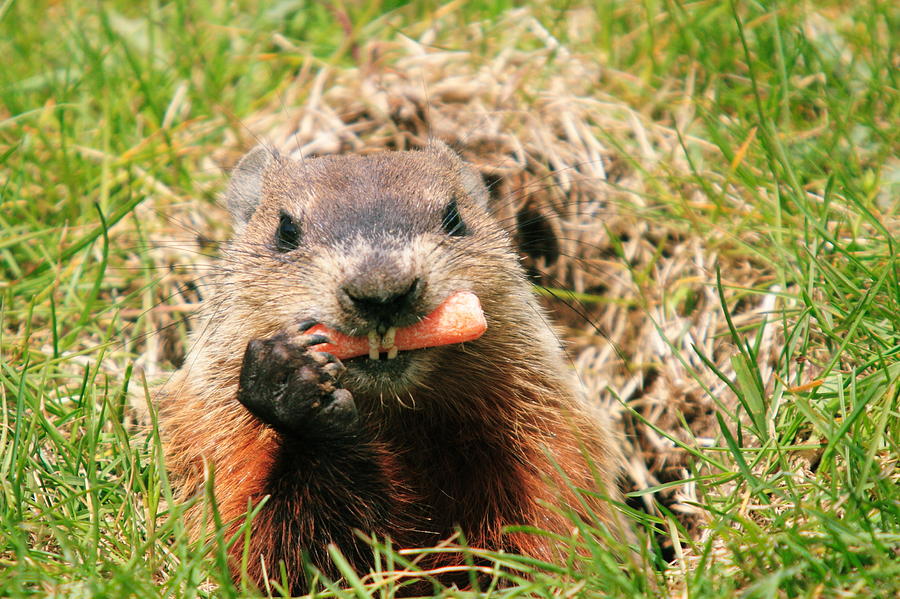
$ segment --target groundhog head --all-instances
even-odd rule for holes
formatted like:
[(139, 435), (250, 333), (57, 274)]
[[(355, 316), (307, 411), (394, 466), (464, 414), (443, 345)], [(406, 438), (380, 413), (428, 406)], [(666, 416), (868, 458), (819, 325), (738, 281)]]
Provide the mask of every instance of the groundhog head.
[(479, 176), (445, 145), (437, 142), (420, 151), (388, 152), (364, 156), (331, 156), (294, 160), (259, 145), (235, 166), (226, 201), (234, 220), (235, 235), (227, 250), (229, 295), (235, 311), (253, 323), (254, 332), (289, 332), (312, 320), (339, 334), (368, 341), (368, 352), (344, 359), (347, 370), (342, 384), (356, 395), (401, 394), (426, 381), (429, 374), (495, 336), (493, 332), (469, 343), (412, 348), (394, 345), (394, 338), (437, 311), (454, 294), (472, 294), (479, 299), (489, 332), (505, 302), (501, 290), (523, 287), (521, 272), (506, 233), (486, 210), (488, 194)]

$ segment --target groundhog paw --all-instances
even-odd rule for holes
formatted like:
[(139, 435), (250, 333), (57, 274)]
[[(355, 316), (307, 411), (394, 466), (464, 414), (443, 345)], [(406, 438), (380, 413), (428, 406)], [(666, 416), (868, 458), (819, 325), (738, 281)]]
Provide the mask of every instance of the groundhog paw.
[(247, 347), (239, 379), (238, 400), (259, 419), (282, 433), (308, 437), (328, 436), (352, 428), (357, 418), (355, 403), (350, 392), (338, 386), (337, 377), (345, 370), (340, 361), (330, 354), (308, 350), (310, 346), (328, 342), (327, 338), (321, 335), (308, 336), (299, 341), (292, 340), (286, 335), (280, 334), (271, 338), (252, 340)]

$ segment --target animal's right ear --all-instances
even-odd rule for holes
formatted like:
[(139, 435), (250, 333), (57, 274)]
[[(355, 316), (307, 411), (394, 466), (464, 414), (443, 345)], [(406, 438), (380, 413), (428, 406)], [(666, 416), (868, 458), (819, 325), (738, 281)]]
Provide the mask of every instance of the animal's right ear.
[(456, 165), (461, 182), (465, 191), (473, 200), (486, 209), (488, 206), (489, 194), (483, 180), (474, 167), (462, 160), (459, 154), (452, 149), (445, 143), (436, 139), (430, 139), (426, 151), (433, 153), (446, 162)]
[(227, 207), (233, 218), (235, 229), (239, 230), (250, 220), (261, 200), (263, 173), (270, 164), (278, 160), (279, 156), (276, 151), (259, 144), (245, 155), (234, 168), (226, 196)]

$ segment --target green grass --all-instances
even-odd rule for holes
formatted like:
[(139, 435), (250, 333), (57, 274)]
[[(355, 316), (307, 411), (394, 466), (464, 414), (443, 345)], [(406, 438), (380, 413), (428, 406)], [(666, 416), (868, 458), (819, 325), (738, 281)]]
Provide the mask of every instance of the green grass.
[[(747, 263), (772, 272), (767, 289), (735, 289), (725, 271), (718, 286), (726, 308), (740, 294), (759, 294), (778, 284), (778, 306), (766, 322), (731, 331), (738, 413), (720, 412), (721, 434), (713, 447), (691, 447), (701, 506), (711, 516), (703, 538), (691, 539), (666, 515), (653, 521), (664, 535), (677, 538), (688, 555), (672, 566), (651, 552), (619, 565), (584, 523), (569, 563), (551, 567), (503, 556), (513, 571), (532, 572), (492, 594), (616, 596), (775, 597), (894, 596), (900, 592), (900, 473), (898, 467), (900, 376), (900, 187), (897, 41), (900, 13), (890, 1), (874, 1), (847, 8), (840, 2), (692, 3), (595, 2), (596, 20), (575, 36), (564, 16), (567, 3), (553, 2), (534, 8), (544, 26), (574, 51), (596, 56), (608, 70), (596, 87), (636, 108), (643, 116), (671, 125), (689, 86), (695, 115), (689, 135), (710, 141), (719, 152), (706, 151), (684, 138), (692, 162), (689, 173), (658, 166), (647, 174), (656, 217), (702, 237), (728, 264)], [(0, 2), (0, 396), (3, 420), (0, 429), (0, 596), (233, 596), (241, 593), (222, 567), (220, 538), (203, 547), (190, 544), (177, 516), (185, 507), (172, 503), (157, 438), (136, 439), (123, 418), (128, 393), (140, 393), (144, 383), (131, 366), (154, 322), (141, 312), (161, 302), (155, 284), (162, 276), (144, 250), (150, 234), (164, 228), (171, 206), (212, 203), (224, 177), (202, 161), (230, 133), (248, 139), (242, 120), (273, 101), (302, 68), (352, 64), (360, 40), (420, 32), (435, 13), (425, 2), (321, 5), (313, 2), (109, 2)], [(768, 326), (785, 331), (774, 380), (763, 380), (758, 364), (759, 342)], [(498, 1), (485, 10), (464, 6), (458, 18), (490, 28), (508, 6)], [(347, 590), (331, 589), (346, 598), (380, 593), (348, 578)], [(300, 49), (289, 52), (272, 41), (276, 30)], [(697, 191), (703, 205), (687, 199)]]

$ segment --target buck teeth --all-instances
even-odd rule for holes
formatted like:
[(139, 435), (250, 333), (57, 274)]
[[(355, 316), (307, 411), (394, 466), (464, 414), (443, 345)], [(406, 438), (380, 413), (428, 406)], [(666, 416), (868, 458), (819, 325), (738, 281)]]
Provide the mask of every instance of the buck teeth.
[(399, 352), (398, 348), (394, 345), (397, 327), (390, 327), (381, 338), (374, 330), (368, 332), (369, 358), (376, 361), (380, 359), (380, 354), (381, 348), (387, 349), (387, 359), (391, 360), (396, 358)]
[(373, 360), (379, 360), (379, 349), (380, 341), (378, 336), (376, 332), (373, 330), (368, 332), (369, 354), (369, 358)]

